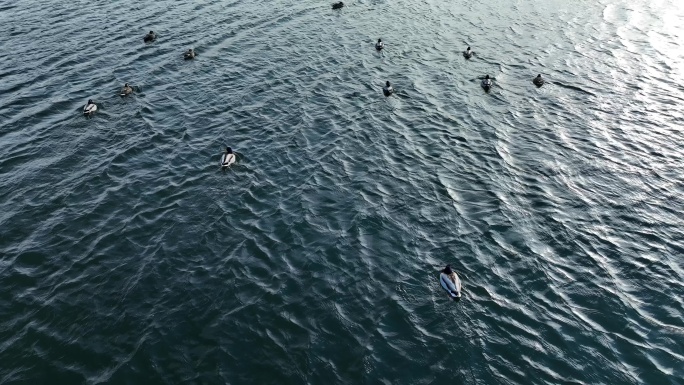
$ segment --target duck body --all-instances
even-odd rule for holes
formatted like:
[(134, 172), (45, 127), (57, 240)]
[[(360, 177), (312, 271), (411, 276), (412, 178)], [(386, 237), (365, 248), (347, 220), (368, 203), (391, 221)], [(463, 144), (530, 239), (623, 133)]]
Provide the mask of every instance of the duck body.
[(452, 272), (451, 274), (447, 274), (441, 271), (439, 280), (441, 287), (447, 292), (450, 297), (456, 299), (461, 297), (461, 282), (456, 272)]
[(345, 4), (342, 1), (332, 4), (332, 9), (341, 9), (344, 5)]
[(380, 41), (375, 44), (375, 47), (377, 51), (381, 51), (384, 47), (384, 43)]
[(129, 95), (133, 93), (133, 88), (127, 85), (125, 85), (122, 89), (120, 93), (120, 96), (125, 96)]
[(190, 49), (184, 53), (184, 59), (187, 60), (191, 60), (195, 58), (196, 54), (194, 50)]
[(545, 82), (545, 80), (539, 76), (533, 79), (533, 84), (539, 87), (543, 86)]
[(481, 84), (481, 87), (487, 92), (489, 92), (493, 85), (493, 83), (491, 79), (484, 79)]
[(83, 114), (87, 116), (91, 115), (93, 113), (97, 110), (97, 105), (93, 102), (89, 100), (87, 104), (85, 106), (83, 110)]
[(387, 97), (391, 96), (394, 92), (394, 90), (392, 86), (387, 86), (383, 87), (383, 94)]
[(145, 35), (144, 39), (143, 39), (145, 43), (149, 43), (155, 41), (157, 37), (157, 36), (155, 33), (151, 32), (146, 35)]
[(228, 167), (236, 162), (236, 156), (235, 154), (231, 152), (232, 153), (223, 153), (221, 157), (220, 164), (222, 168)]

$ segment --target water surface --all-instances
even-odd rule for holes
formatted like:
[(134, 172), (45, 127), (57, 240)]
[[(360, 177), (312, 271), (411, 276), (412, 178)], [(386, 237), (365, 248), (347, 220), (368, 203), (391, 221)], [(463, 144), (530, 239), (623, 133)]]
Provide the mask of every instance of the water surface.
[[(684, 100), (684, 6), (678, 0), (526, 1), (351, 1), (339, 12), (325, 2), (166, 1), (64, 2), (49, 1), (0, 2), (0, 153), (0, 384), (435, 384), (684, 384), (684, 273), (682, 104)], [(438, 271), (448, 262), (460, 273), (466, 291), (460, 303), (451, 302), (437, 284)], [(239, 163), (223, 173), (218, 167), (219, 154), (227, 144), (239, 153)], [(79, 114), (89, 97), (101, 108), (91, 119)], [(486, 95), (478, 85), (485, 73), (495, 78), (495, 88)], [(136, 95), (121, 99), (117, 92), (126, 81), (137, 87)], [(389, 79), (398, 93), (385, 99), (380, 88)], [(157, 42), (145, 45), (141, 39), (151, 29), (159, 34)], [(538, 90), (530, 81), (540, 72), (548, 83)], [(469, 45), (478, 55), (468, 62), (460, 54)], [(192, 46), (199, 56), (184, 62), (182, 53)], [(387, 44), (380, 54), (372, 46), (379, 37)]]

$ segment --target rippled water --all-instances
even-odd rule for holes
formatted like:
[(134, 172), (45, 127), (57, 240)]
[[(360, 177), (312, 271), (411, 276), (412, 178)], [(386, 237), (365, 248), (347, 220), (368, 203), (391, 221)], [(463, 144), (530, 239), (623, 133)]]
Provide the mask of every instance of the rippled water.
[[(329, 2), (156, 1), (0, 2), (0, 215), (0, 384), (432, 384), (445, 381), (466, 384), (684, 384), (684, 205), (682, 125), (684, 121), (684, 4), (678, 0), (528, 1), (349, 1), (342, 11), (331, 11)], [(450, 262), (463, 278), (465, 298), (451, 302), (437, 284), (438, 270)], [(226, 144), (239, 152), (239, 163), (223, 173), (217, 163)], [(89, 97), (101, 108), (90, 120), (79, 113)], [(485, 95), (477, 77), (493, 75), (496, 87)], [(117, 94), (124, 81), (137, 87), (136, 95), (122, 99)], [(388, 79), (399, 93), (386, 99), (380, 89)], [(145, 45), (141, 39), (150, 28), (160, 35), (156, 43)], [(183, 61), (181, 53), (192, 46), (199, 54), (194, 61)], [(478, 55), (468, 62), (459, 53), (469, 44)], [(541, 72), (548, 83), (538, 90), (530, 81)], [(387, 43), (381, 54), (372, 47), (378, 37)]]

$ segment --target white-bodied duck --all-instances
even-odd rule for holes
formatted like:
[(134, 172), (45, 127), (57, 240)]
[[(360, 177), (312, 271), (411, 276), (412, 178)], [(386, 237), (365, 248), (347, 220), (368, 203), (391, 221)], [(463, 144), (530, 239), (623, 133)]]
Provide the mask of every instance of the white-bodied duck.
[(461, 297), (461, 282), (457, 274), (452, 270), (450, 265), (447, 265), (440, 273), (440, 284), (450, 297), (456, 299)]
[(236, 162), (236, 156), (233, 152), (231, 148), (232, 147), (226, 147), (226, 149), (224, 153), (223, 153), (221, 157), (220, 164), (222, 168), (228, 167), (234, 163)]
[(96, 111), (97, 109), (97, 105), (91, 100), (93, 99), (89, 99), (87, 103), (84, 108), (83, 113), (85, 115), (90, 115)]

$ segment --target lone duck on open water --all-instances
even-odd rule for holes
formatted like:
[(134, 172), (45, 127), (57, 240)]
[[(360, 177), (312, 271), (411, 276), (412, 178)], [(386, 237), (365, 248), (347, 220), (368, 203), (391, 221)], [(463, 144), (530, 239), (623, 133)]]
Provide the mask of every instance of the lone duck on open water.
[(148, 43), (151, 42), (155, 41), (157, 36), (156, 35), (153, 31), (150, 31), (144, 38), (144, 42)]
[(121, 96), (126, 96), (133, 93), (133, 88), (127, 83), (126, 82), (121, 90), (120, 95)]
[(481, 83), (482, 88), (487, 92), (489, 92), (493, 85), (493, 83), (489, 76), (490, 75), (486, 75), (484, 80)]
[(83, 113), (84, 115), (88, 116), (92, 114), (97, 110), (97, 106), (93, 101), (92, 99), (89, 99), (87, 103), (84, 108)]
[(385, 87), (383, 87), (383, 94), (387, 97), (388, 97), (394, 93), (394, 90), (390, 84), (389, 80), (388, 82), (387, 80)]

